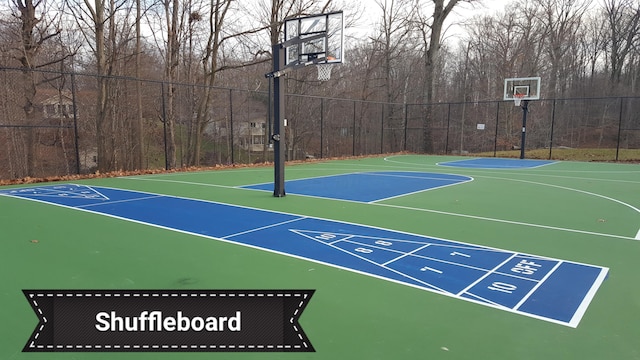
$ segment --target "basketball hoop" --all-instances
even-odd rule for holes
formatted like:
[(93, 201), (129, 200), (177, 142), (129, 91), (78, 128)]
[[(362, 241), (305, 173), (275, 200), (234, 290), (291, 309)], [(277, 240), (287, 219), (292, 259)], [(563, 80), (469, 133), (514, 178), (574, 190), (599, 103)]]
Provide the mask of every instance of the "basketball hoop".
[(514, 98), (513, 96), (515, 106), (520, 106), (521, 102), (525, 95), (523, 94), (514, 94)]
[(318, 74), (318, 80), (323, 82), (326, 81), (330, 80), (331, 76), (331, 73), (333, 65), (332, 63), (325, 63), (323, 64), (317, 64)]

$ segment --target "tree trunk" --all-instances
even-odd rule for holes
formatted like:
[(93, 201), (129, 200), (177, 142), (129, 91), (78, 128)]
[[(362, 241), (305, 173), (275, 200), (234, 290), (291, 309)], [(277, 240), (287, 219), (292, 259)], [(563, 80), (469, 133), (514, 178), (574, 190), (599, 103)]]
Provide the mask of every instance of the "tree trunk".
[[(431, 30), (428, 42), (425, 45), (426, 47), (424, 69), (425, 73), (424, 94), (423, 100), (427, 105), (423, 122), (423, 153), (430, 153), (434, 151), (433, 146), (431, 126), (433, 119), (433, 110), (431, 104), (433, 104), (435, 96), (436, 74), (436, 68), (438, 59), (440, 52), (442, 31), (444, 22), (459, 0), (451, 0), (445, 5), (445, 0), (432, 0), (434, 4), (434, 10), (432, 19)], [(426, 35), (424, 40), (426, 41)]]
[(22, 108), (25, 116), (26, 133), (26, 176), (35, 177), (35, 166), (36, 150), (35, 131), (33, 127), (36, 121), (36, 109), (34, 105), (34, 100), (36, 93), (36, 84), (33, 61), (38, 49), (38, 45), (33, 33), (36, 26), (39, 21), (36, 17), (36, 7), (31, 0), (27, 0), (23, 3), (17, 1), (16, 4), (20, 11), (22, 47), (22, 53), (19, 59), (22, 66), (22, 74), (23, 96)]
[(176, 156), (175, 133), (175, 85), (177, 69), (179, 64), (179, 53), (180, 47), (178, 35), (178, 26), (180, 13), (179, 8), (180, 3), (179, 0), (168, 0), (164, 3), (167, 26), (167, 34), (166, 71), (165, 76), (169, 86), (167, 94), (166, 120), (167, 138), (167, 159), (166, 164), (169, 169), (175, 168), (177, 160)]
[(135, 146), (134, 163), (134, 168), (140, 170), (144, 169), (144, 127), (143, 122), (142, 99), (141, 76), (140, 72), (141, 64), (141, 19), (142, 13), (141, 4), (141, 0), (136, 0), (136, 44), (135, 63), (136, 89), (137, 111), (137, 117), (134, 126), (134, 142)]

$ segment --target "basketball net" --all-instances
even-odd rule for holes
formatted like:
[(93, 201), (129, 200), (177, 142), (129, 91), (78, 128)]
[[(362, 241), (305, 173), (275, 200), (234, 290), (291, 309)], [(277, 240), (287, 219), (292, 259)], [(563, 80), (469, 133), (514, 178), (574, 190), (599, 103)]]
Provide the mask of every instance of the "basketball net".
[(514, 94), (514, 102), (515, 106), (520, 106), (521, 102), (525, 95), (523, 94)]
[(329, 63), (324, 63), (326, 64), (317, 64), (318, 74), (318, 80), (321, 81), (326, 81), (330, 80), (331, 76), (331, 72), (332, 70), (333, 64)]
[[(325, 63), (320, 63), (316, 65), (318, 70), (318, 80), (323, 82), (326, 81), (330, 80), (333, 63), (323, 62)], [(326, 60), (331, 61), (331, 60), (335, 60), (335, 57), (331, 56), (327, 56)]]

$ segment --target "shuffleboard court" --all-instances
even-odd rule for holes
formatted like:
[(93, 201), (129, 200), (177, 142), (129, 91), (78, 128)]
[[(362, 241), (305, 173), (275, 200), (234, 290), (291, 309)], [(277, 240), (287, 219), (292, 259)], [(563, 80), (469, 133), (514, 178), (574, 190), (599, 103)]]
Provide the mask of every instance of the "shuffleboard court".
[(93, 186), (64, 184), (0, 190), (0, 196), (8, 196), (61, 206), (232, 243), (304, 259), (457, 298), (515, 313), (571, 327), (577, 327), (590, 302), (607, 275), (608, 268), (521, 253), (362, 225), (186, 198)]
[[(327, 198), (363, 202), (375, 202), (409, 194), (463, 183), (474, 180), (470, 177), (452, 174), (446, 174), (419, 172), (393, 171), (385, 171), (383, 172), (373, 172), (353, 173), (320, 177), (292, 180), (286, 181), (287, 193), (292, 194)], [(269, 191), (273, 191), (273, 182), (244, 186), (242, 188)]]
[(531, 169), (556, 163), (556, 161), (521, 159), (497, 158), (474, 158), (472, 159), (458, 160), (438, 163), (438, 165), (443, 166), (463, 168), (490, 169)]

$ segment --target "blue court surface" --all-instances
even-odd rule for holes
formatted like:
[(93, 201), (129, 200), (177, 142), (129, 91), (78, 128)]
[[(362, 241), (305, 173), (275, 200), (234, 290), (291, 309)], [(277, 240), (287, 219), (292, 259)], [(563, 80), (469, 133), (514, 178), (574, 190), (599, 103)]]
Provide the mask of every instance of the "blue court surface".
[[(354, 173), (294, 180), (287, 180), (286, 185), (286, 193), (291, 194), (370, 203), (419, 192), (463, 183), (474, 180), (470, 177), (458, 175), (418, 172), (372, 172)], [(267, 183), (243, 186), (242, 188), (268, 191), (273, 191), (273, 183)]]
[(572, 327), (577, 326), (596, 292), (608, 273), (607, 268), (538, 256), (355, 224), (192, 199), (102, 187), (66, 184), (2, 190), (0, 196), (8, 196), (61, 206), (194, 235), (260, 249), (340, 268), (514, 313)]
[(497, 169), (530, 169), (552, 164), (556, 162), (555, 161), (520, 159), (496, 158), (474, 158), (472, 159), (460, 160), (438, 163), (438, 165), (443, 166), (463, 168)]

